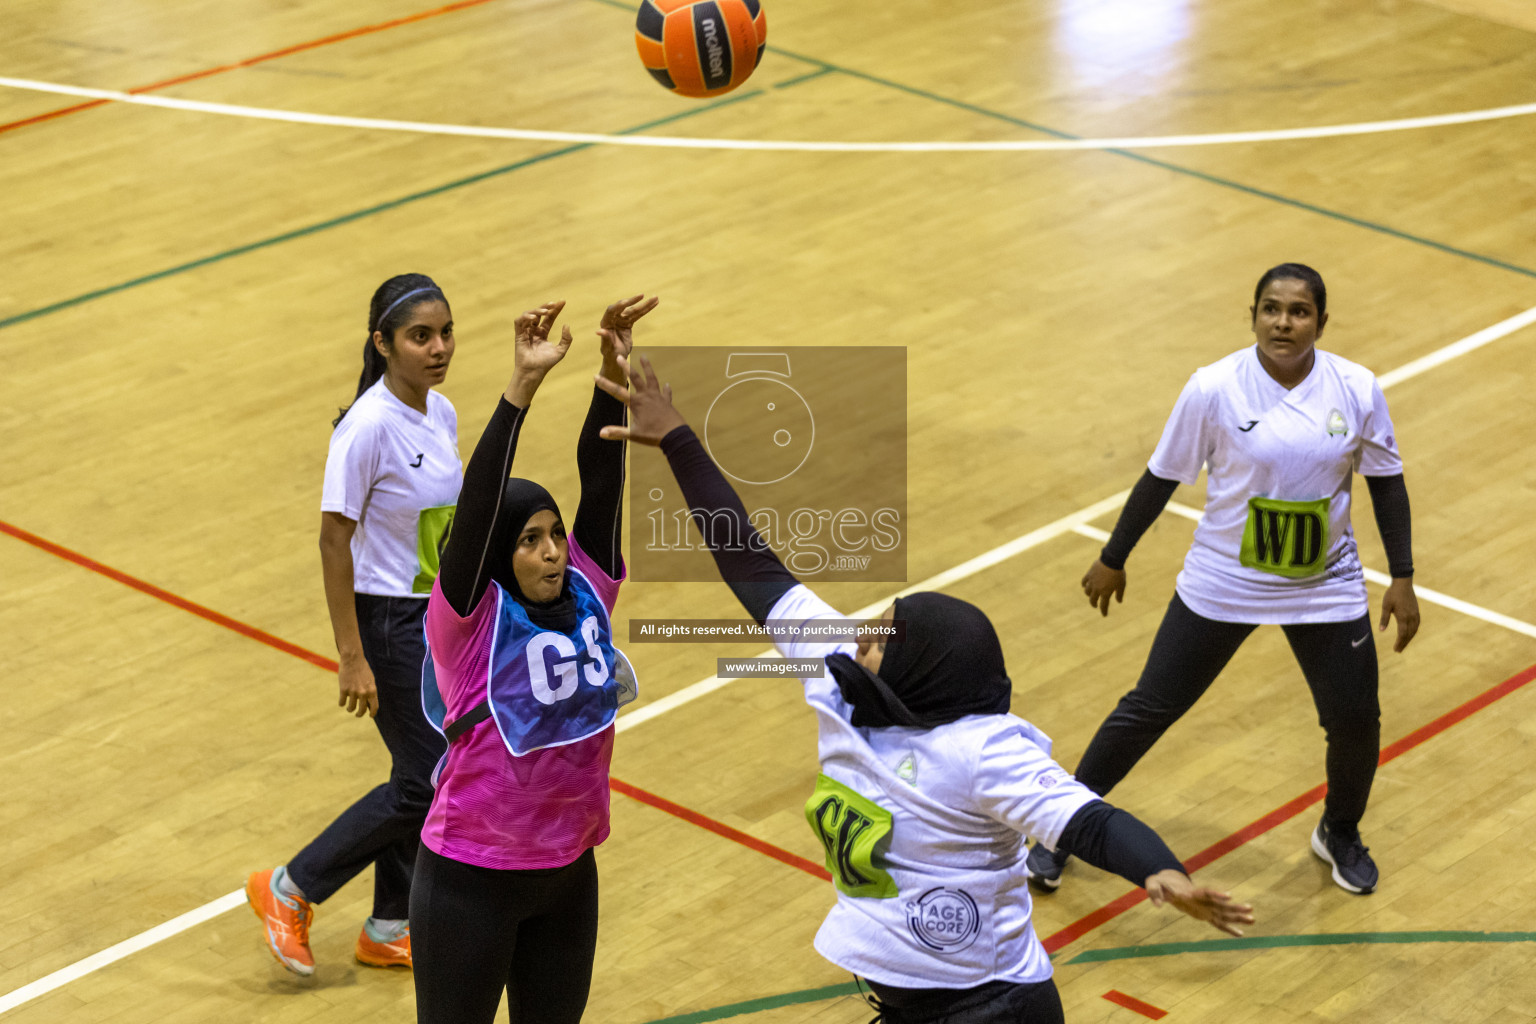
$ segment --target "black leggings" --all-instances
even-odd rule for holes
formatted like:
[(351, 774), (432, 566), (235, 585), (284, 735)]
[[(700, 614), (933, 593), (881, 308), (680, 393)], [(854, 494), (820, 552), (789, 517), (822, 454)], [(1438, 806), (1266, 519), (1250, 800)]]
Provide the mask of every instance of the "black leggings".
[(422, 846), (417, 854), (410, 900), (410, 916), (418, 1024), (480, 1024), (493, 1021), (502, 991), (507, 991), (511, 1024), (575, 1024), (580, 1021), (589, 995), (598, 922), (598, 877), (592, 849), (564, 868), (537, 870), (497, 870), (460, 863)]
[[(1193, 613), (1175, 593), (1159, 629), (1139, 681), (1100, 726), (1075, 772), (1079, 781), (1101, 796), (1108, 794), (1172, 724), (1196, 703), (1256, 626), (1210, 620)], [(1330, 827), (1355, 828), (1364, 814), (1379, 756), (1380, 739), (1377, 661), (1369, 614), (1348, 622), (1285, 625), (1281, 626), (1310, 688), (1327, 741), (1326, 768), (1328, 787), (1324, 813)]]
[(1044, 982), (1029, 984), (995, 981), (965, 990), (911, 989), (892, 987), (865, 980), (877, 999), (882, 1020), (889, 1024), (1064, 1024), (1064, 1012), (1054, 981), (1047, 978)]

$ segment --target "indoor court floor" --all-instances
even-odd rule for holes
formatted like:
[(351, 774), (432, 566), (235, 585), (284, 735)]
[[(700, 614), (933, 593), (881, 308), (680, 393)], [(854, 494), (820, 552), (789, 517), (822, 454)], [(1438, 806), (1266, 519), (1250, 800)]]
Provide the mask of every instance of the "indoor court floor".
[[(1071, 1022), (1512, 1022), (1536, 1020), (1536, 400), (1536, 6), (1521, 0), (975, 0), (970, 3), (766, 0), (770, 46), (754, 77), (732, 95), (697, 102), (666, 94), (635, 58), (632, 3), (598, 0), (8, 0), (0, 17), (0, 438), (0, 672), (7, 681), (0, 755), (0, 1019), (12, 1022), (412, 1021), (412, 977), (360, 967), (350, 953), (372, 889), (366, 874), (317, 910), (312, 979), (291, 977), (268, 957), (239, 887), (248, 872), (281, 862), (389, 770), (374, 728), (339, 711), (317, 549), (319, 492), (332, 417), (353, 395), (370, 293), (391, 274), (430, 273), (452, 300), (460, 343), (447, 383), (467, 457), (510, 372), (513, 317), (561, 297), (578, 345), (541, 391), (522, 434), (517, 467), (575, 507), (574, 437), (584, 416), (602, 307), (636, 291), (663, 298), (635, 339), (653, 345), (903, 346), (907, 363), (907, 583), (841, 583), (818, 588), (840, 610), (880, 609), (902, 589), (939, 589), (982, 606), (1002, 635), (1018, 713), (1048, 733), (1069, 768), (1142, 665), (1188, 544), (1203, 493), (1185, 486), (1130, 560), (1126, 600), (1101, 619), (1078, 587), (1190, 372), (1248, 344), (1253, 283), (1271, 264), (1304, 261), (1328, 280), (1331, 320), (1320, 345), (1373, 369), (1386, 387), (1412, 494), (1421, 633), (1403, 654), (1379, 633), (1384, 754), (1362, 831), (1383, 876), (1372, 896), (1344, 893), (1307, 847), (1323, 798), (1323, 741), (1305, 685), (1278, 629), (1258, 630), (1209, 693), (1114, 792), (1113, 800), (1153, 825), (1204, 880), (1254, 904), (1258, 920), (1241, 943), (1136, 899), (1124, 881), (1076, 864), (1034, 911)], [(749, 648), (633, 644), (643, 695), (618, 718), (611, 839), (598, 849), (603, 914), (588, 1021), (854, 1024), (873, 1015), (810, 942), (834, 897), (802, 808), (816, 776), (814, 721), (793, 682), (713, 680), (717, 659)], [(631, 582), (615, 620), (739, 615), (723, 584)], [(386, 129), (345, 118), (591, 134), (596, 140)], [(1387, 568), (1362, 484), (1354, 524), (1368, 568)], [(749, 148), (752, 139), (921, 146)], [(1077, 148), (971, 148), (953, 143), (1075, 141)], [(662, 136), (718, 140), (698, 147), (614, 144)], [(1346, 124), (1351, 133), (1262, 134)]]

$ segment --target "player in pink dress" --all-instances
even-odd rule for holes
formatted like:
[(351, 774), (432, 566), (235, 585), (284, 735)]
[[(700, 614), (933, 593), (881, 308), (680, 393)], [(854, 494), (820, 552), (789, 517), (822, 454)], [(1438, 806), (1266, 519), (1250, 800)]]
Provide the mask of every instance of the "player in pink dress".
[[(425, 628), (430, 654), (423, 672), (423, 707), (449, 740), (417, 857), (410, 907), (419, 1023), (492, 1021), (503, 990), (507, 991), (511, 1020), (556, 1024), (580, 1021), (588, 995), (597, 932), (598, 890), (593, 848), (609, 835), (609, 773), (617, 708), (634, 693), (633, 675), (614, 645), (609, 616), (625, 573), (619, 543), (625, 445), (599, 438), (600, 428), (624, 423), (624, 405), (596, 388), (576, 450), (582, 493), (570, 536), (556, 502), (541, 485), (511, 476), (519, 431), (542, 379), (565, 355), (572, 341), (567, 327), (557, 341), (549, 337), (563, 301), (528, 311), (516, 320), (515, 371), (466, 468), (454, 523), (428, 607)], [(609, 306), (601, 327), (604, 377), (623, 382), (617, 358), (630, 350), (632, 324), (656, 305), (640, 296)]]

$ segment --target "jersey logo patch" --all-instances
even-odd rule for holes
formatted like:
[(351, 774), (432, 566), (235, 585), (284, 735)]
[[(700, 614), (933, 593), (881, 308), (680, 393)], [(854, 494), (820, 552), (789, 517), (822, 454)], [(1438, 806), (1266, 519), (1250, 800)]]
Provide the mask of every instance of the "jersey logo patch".
[(917, 766), (914, 754), (908, 753), (899, 763), (895, 770), (897, 776), (909, 784), (915, 784), (917, 777)]
[(845, 785), (823, 774), (818, 774), (816, 788), (805, 807), (807, 821), (825, 850), (827, 867), (837, 888), (848, 896), (886, 899), (898, 896), (897, 886), (889, 874), (879, 866), (889, 846), (892, 828), (892, 813)]
[(418, 453), (415, 461), (409, 464), (411, 468), (419, 468), (422, 464), (424, 457), (424, 453)]
[(1259, 421), (1255, 419), (1256, 420), (1249, 420), (1245, 425), (1238, 428), (1240, 432), (1247, 432), (1252, 430), (1257, 425)]
[(979, 932), (980, 918), (976, 901), (964, 890), (937, 886), (907, 904), (907, 921), (911, 934), (919, 943), (939, 953), (959, 952), (973, 943)]
[(1326, 422), (1327, 431), (1330, 436), (1346, 436), (1349, 432), (1349, 427), (1341, 411), (1337, 409), (1331, 409)]
[(1304, 578), (1324, 572), (1329, 545), (1328, 534), (1330, 497), (1311, 501), (1286, 501), (1275, 499), (1254, 497), (1249, 499), (1249, 512), (1242, 539), (1239, 560), (1243, 566), (1289, 578)]

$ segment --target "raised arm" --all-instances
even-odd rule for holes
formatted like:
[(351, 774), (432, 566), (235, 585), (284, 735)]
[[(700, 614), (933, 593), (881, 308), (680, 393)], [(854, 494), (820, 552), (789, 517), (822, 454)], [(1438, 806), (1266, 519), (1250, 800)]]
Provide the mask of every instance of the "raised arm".
[(722, 577), (755, 620), (763, 623), (778, 600), (798, 583), (753, 527), (739, 498), (671, 401), (670, 387), (661, 387), (648, 361), (642, 356), (639, 366), (632, 366), (621, 356), (618, 361), (631, 382), (628, 392), (611, 380), (599, 376), (597, 386), (629, 406), (631, 425), (604, 427), (603, 438), (629, 440), (662, 448), (681, 488), (692, 518), (710, 549)]
[[(626, 443), (602, 440), (602, 427), (625, 425), (625, 408), (623, 403), (594, 386), (593, 398), (576, 447), (581, 493), (572, 531), (581, 547), (603, 572), (615, 580), (624, 574), (620, 538)], [(622, 387), (626, 379), (617, 359), (628, 356), (633, 346), (632, 324), (655, 308), (659, 299), (637, 295), (608, 306), (597, 334), (602, 340), (602, 377)]]
[(457, 614), (464, 618), (472, 612), (489, 586), (493, 564), (492, 549), (501, 510), (506, 479), (510, 476), (519, 432), (526, 412), (546, 373), (563, 358), (572, 341), (569, 329), (563, 327), (559, 341), (550, 340), (550, 333), (565, 302), (554, 302), (520, 315), (515, 322), (515, 370), (467, 465), (453, 524), (440, 564), (439, 584), (445, 598)]

